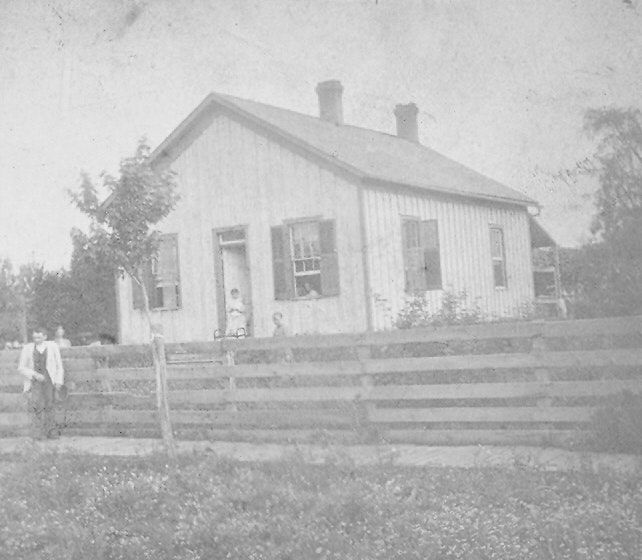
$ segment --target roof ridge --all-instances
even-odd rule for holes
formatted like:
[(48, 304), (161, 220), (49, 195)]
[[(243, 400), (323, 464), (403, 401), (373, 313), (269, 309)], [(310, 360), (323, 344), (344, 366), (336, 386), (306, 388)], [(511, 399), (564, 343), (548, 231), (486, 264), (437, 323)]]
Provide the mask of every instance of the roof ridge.
[[(152, 160), (166, 153), (167, 149), (185, 135), (190, 128), (207, 112), (213, 103), (225, 106), (276, 131), (291, 141), (298, 143), (307, 150), (314, 152), (361, 178), (385, 182), (480, 199), (488, 199), (528, 206), (539, 204), (522, 192), (484, 174), (428, 146), (389, 133), (352, 124), (336, 124), (306, 113), (228, 94), (212, 91), (151, 154)], [(379, 153), (388, 157), (378, 157)]]
[(233, 100), (237, 100), (258, 105), (272, 109), (276, 109), (282, 111), (309, 118), (321, 123), (326, 124), (330, 127), (339, 128), (352, 128), (384, 135), (401, 140), (406, 140), (394, 134), (349, 123), (336, 124), (325, 120), (318, 116), (293, 110), (291, 109), (254, 100), (213, 91), (210, 93), (216, 96), (220, 96)]

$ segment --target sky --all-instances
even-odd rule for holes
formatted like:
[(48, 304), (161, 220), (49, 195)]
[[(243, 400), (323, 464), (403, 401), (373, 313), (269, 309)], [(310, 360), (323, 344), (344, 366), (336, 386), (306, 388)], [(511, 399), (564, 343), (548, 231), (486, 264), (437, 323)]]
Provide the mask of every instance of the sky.
[(314, 115), (319, 114), (314, 85), (329, 78), (342, 81), (345, 123), (395, 133), (394, 105), (413, 101), (418, 105), (420, 142), (541, 202), (540, 221), (560, 244), (571, 246), (587, 241), (595, 182), (586, 177), (566, 179), (559, 174), (591, 154), (595, 142), (582, 131), (582, 119), (587, 108), (642, 106), (642, 0), (537, 0), (261, 0), (0, 0), (0, 255), (18, 264), (36, 260), (51, 270), (68, 266), (71, 254), (70, 228), (87, 226), (83, 218), (70, 202), (67, 190), (78, 187), (82, 170), (99, 182), (102, 170), (117, 173), (119, 159), (132, 155), (141, 136), (154, 148), (213, 90)]

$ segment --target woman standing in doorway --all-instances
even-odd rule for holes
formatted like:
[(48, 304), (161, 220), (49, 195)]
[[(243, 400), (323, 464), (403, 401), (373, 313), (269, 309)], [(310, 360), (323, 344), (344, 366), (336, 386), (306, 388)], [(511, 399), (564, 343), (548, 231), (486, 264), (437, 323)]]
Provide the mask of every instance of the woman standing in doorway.
[(246, 307), (241, 296), (240, 292), (237, 288), (233, 288), (230, 292), (230, 297), (226, 305), (226, 336), (245, 336), (247, 333), (247, 324)]

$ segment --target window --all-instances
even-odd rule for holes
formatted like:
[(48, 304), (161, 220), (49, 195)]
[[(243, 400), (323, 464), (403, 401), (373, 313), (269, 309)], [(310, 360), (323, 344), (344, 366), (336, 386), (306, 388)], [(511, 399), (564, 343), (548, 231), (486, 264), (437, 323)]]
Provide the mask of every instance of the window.
[(333, 220), (320, 220), (316, 221), (303, 221), (291, 224), (272, 227), (271, 232), (273, 264), (275, 299), (280, 300), (338, 295), (339, 291), (338, 261), (336, 251), (335, 226)]
[(321, 262), (319, 226), (318, 222), (292, 224), (289, 228), (294, 275), (295, 295), (301, 297), (309, 295), (310, 293), (320, 295), (321, 291)]
[[(151, 309), (177, 309), (181, 307), (181, 300), (177, 234), (168, 234), (161, 237), (158, 253), (144, 272), (144, 280), (149, 299), (149, 305)], [(133, 288), (133, 301), (134, 309), (143, 309), (142, 289), (134, 283)]]
[(442, 285), (440, 257), (440, 251), (437, 220), (426, 220), (422, 221), (416, 218), (403, 218), (402, 223), (402, 233), (405, 275), (405, 291), (410, 293), (441, 289)]
[(491, 255), (493, 271), (494, 285), (497, 288), (503, 288), (507, 287), (505, 256), (504, 235), (502, 227), (491, 226), (490, 230), (491, 240)]

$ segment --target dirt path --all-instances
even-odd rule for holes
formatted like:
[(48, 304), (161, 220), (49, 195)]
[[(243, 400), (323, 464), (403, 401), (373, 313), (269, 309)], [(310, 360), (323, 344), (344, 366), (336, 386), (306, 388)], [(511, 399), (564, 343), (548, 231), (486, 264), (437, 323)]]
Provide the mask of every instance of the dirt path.
[[(636, 456), (575, 452), (558, 449), (520, 446), (507, 447), (495, 446), (463, 446), (457, 447), (405, 445), (384, 445), (324, 446), (304, 444), (262, 444), (226, 442), (182, 441), (176, 443), (180, 454), (210, 453), (219, 457), (246, 462), (272, 462), (294, 457), (309, 463), (317, 464), (329, 461), (350, 461), (357, 465), (393, 464), (400, 466), (425, 467), (525, 467), (555, 471), (577, 471), (610, 472), (625, 475), (642, 475), (642, 456)], [(67, 452), (108, 456), (143, 456), (162, 451), (160, 440), (98, 437), (64, 437), (58, 440), (34, 441), (24, 438), (10, 438), (0, 439), (0, 455), (19, 453), (32, 449), (48, 452)]]

